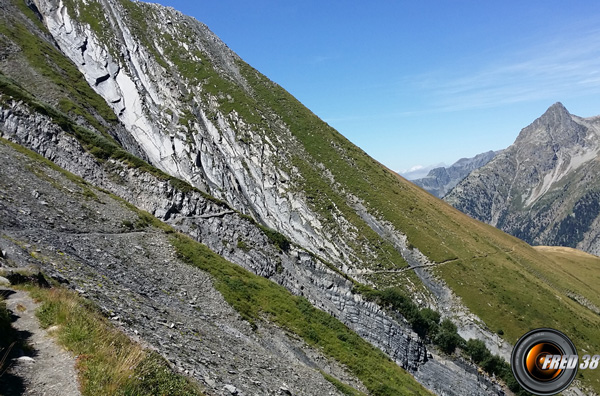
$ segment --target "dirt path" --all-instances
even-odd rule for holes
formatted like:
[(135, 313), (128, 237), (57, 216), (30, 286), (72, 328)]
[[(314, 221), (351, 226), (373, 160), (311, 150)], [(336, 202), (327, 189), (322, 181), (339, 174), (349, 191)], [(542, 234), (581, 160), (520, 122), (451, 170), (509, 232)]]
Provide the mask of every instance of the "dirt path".
[(7, 382), (0, 391), (0, 395), (7, 396), (19, 395), (52, 396), (80, 396), (75, 367), (75, 358), (55, 343), (45, 330), (40, 328), (35, 312), (37, 306), (27, 293), (22, 291), (11, 292), (6, 301), (7, 307), (17, 319), (12, 324), (21, 337), (25, 339), (27, 344), (31, 346), (32, 351), (21, 357), (13, 360), (3, 379)]

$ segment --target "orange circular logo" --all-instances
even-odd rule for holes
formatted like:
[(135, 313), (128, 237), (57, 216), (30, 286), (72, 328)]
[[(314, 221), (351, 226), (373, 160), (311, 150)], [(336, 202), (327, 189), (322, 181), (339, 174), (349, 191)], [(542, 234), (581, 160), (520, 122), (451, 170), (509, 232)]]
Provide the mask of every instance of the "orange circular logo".
[(524, 389), (533, 394), (545, 396), (554, 395), (566, 389), (572, 382), (577, 374), (578, 364), (577, 352), (571, 340), (564, 334), (554, 329), (546, 328), (541, 328), (529, 332), (519, 339), (514, 348), (511, 357), (511, 368), (515, 378)]

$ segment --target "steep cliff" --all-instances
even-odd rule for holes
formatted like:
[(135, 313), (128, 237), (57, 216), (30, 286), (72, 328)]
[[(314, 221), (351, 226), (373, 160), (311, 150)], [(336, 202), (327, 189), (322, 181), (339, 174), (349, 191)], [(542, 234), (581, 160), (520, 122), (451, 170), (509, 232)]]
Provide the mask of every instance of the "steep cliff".
[[(421, 307), (430, 306), (457, 324), (460, 335), (484, 339), (490, 349), (505, 356), (510, 348), (495, 330), (511, 343), (536, 323), (559, 327), (576, 319), (580, 325), (574, 339), (595, 345), (592, 337), (599, 319), (589, 318), (586, 310), (565, 297), (555, 309), (544, 304), (523, 310), (522, 300), (542, 301), (557, 291), (540, 276), (539, 267), (549, 259), (519, 241), (467, 217), (381, 166), (320, 120), (285, 91), (242, 61), (202, 24), (170, 8), (124, 0), (3, 2), (2, 30), (0, 134), (6, 138), (30, 148), (64, 168), (168, 222), (232, 262), (282, 285), (336, 318), (384, 352), (437, 394), (500, 394), (502, 389), (460, 356), (437, 353), (428, 340), (418, 337), (402, 314), (370, 297), (378, 290), (402, 289)], [(255, 321), (253, 305), (237, 305), (244, 318)], [(516, 281), (501, 285), (502, 293), (493, 291), (507, 274)], [(252, 289), (244, 298), (257, 303)], [(69, 275), (74, 283), (79, 282), (77, 272)], [(528, 316), (517, 320), (515, 311)], [(539, 285), (537, 290), (522, 285)]]

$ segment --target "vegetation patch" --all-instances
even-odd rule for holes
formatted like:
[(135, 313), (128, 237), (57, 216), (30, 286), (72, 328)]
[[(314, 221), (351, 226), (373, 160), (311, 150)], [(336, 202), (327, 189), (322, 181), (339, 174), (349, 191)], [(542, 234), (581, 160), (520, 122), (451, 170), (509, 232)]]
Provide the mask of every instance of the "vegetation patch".
[(63, 99), (61, 106), (84, 118), (87, 122), (99, 131), (106, 133), (107, 129), (93, 114), (97, 114), (107, 123), (118, 123), (117, 117), (101, 96), (94, 92), (85, 79), (73, 63), (49, 43), (43, 40), (37, 35), (33, 33), (24, 25), (16, 21), (12, 24), (0, 25), (0, 32), (21, 47), (23, 54), (31, 66), (57, 86), (59, 90), (65, 93), (71, 99)]
[(257, 223), (257, 224), (273, 245), (277, 247), (281, 251), (285, 252), (289, 251), (291, 244), (290, 240), (286, 236), (282, 234), (277, 231)]
[(483, 341), (475, 339), (471, 339), (464, 344), (463, 349), (464, 353), (475, 363), (477, 364), (490, 375), (493, 375), (501, 378), (509, 389), (515, 394), (519, 396), (526, 396), (531, 394), (520, 387), (513, 374), (509, 364), (497, 355), (492, 355)]
[(245, 252), (247, 252), (251, 250), (251, 247), (244, 241), (240, 239), (238, 239), (237, 246), (237, 248), (242, 250)]
[(476, 339), (464, 340), (457, 332), (457, 328), (448, 318), (440, 322), (440, 313), (429, 308), (420, 308), (398, 288), (390, 288), (379, 291), (365, 286), (357, 286), (354, 291), (360, 292), (368, 300), (375, 301), (383, 307), (398, 312), (410, 323), (412, 328), (421, 338), (434, 344), (442, 351), (447, 354), (453, 354), (458, 348), (475, 363), (491, 376), (498, 376), (504, 381), (511, 391), (518, 395), (529, 395), (520, 386), (514, 378), (509, 364), (497, 355), (492, 355), (484, 342)]
[(364, 384), (372, 395), (413, 394), (428, 394), (428, 392), (409, 375), (380, 351), (369, 344), (333, 317), (313, 307), (306, 299), (293, 295), (284, 288), (268, 280), (253, 274), (225, 260), (202, 245), (181, 234), (174, 234), (171, 241), (177, 252), (180, 259), (209, 273), (214, 277), (216, 286), (228, 303), (232, 306), (247, 320), (255, 325), (264, 316), (287, 330), (300, 336), (307, 344), (320, 349), (326, 355), (333, 358), (342, 364)]
[(93, 0), (85, 2), (81, 2), (72, 0), (63, 0), (69, 14), (72, 19), (77, 20), (88, 25), (98, 38), (102, 44), (106, 45), (114, 59), (118, 59), (119, 50), (116, 45), (116, 41), (114, 36), (112, 33), (113, 31), (109, 22), (107, 13), (103, 6), (99, 1)]
[[(565, 333), (574, 343), (578, 351), (593, 354), (600, 349), (600, 341), (597, 336), (600, 325), (600, 316), (593, 311), (570, 298), (571, 291), (598, 305), (598, 270), (600, 266), (600, 258), (584, 258), (566, 253), (538, 252), (515, 238), (513, 249), (495, 256), (491, 256), (439, 266), (436, 271), (461, 298), (463, 302), (491, 328), (502, 329), (503, 337), (513, 344), (523, 335), (531, 329), (546, 327), (555, 328)], [(599, 388), (600, 372), (593, 370), (586, 372), (582, 380), (584, 384)]]
[(349, 396), (367, 396), (365, 393), (361, 392), (350, 386), (342, 382), (333, 376), (321, 371), (321, 373), (326, 380), (330, 382), (343, 394)]
[(457, 347), (464, 347), (465, 343), (464, 339), (458, 335), (456, 326), (449, 320), (445, 319), (440, 323), (441, 316), (438, 312), (429, 308), (420, 308), (399, 288), (395, 287), (387, 288), (383, 290), (376, 290), (364, 285), (355, 287), (355, 291), (362, 294), (368, 301), (375, 301), (381, 306), (401, 314), (410, 324), (413, 330), (424, 340), (428, 340), (439, 347), (442, 351), (448, 354), (452, 354)]
[(45, 328), (56, 325), (58, 329), (55, 333), (60, 344), (78, 356), (77, 368), (80, 374), (82, 395), (174, 395), (202, 395), (200, 389), (186, 378), (173, 373), (166, 361), (154, 352), (145, 350), (111, 325), (90, 302), (81, 298), (72, 292), (57, 288), (46, 290), (35, 288), (28, 288), (30, 294), (42, 303), (37, 313), (41, 326)]

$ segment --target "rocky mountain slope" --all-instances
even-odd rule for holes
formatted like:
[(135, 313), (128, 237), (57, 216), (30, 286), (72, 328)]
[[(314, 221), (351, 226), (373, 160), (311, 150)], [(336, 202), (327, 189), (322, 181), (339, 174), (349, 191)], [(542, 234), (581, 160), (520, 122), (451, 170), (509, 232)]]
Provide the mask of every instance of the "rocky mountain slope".
[(224, 300), (207, 274), (180, 261), (167, 233), (144, 219), (144, 215), (113, 196), (49, 165), (26, 152), (20, 152), (5, 142), (0, 142), (0, 212), (1, 218), (0, 245), (11, 263), (20, 267), (39, 266), (48, 275), (71, 286), (95, 302), (116, 323), (120, 324), (126, 332), (157, 349), (181, 372), (185, 372), (204, 384), (210, 393), (220, 394), (224, 387), (231, 386), (246, 394), (276, 394), (281, 389), (291, 389), (294, 394), (340, 394), (331, 383), (325, 381), (319, 370), (323, 370), (355, 383), (356, 388), (365, 388), (355, 379), (345, 378), (347, 374), (336, 362), (267, 322), (258, 322), (256, 331)]
[(599, 168), (598, 152), (600, 148), (600, 117), (583, 118), (570, 114), (562, 104), (556, 103), (530, 125), (523, 129), (513, 144), (489, 163), (475, 171), (459, 184), (444, 200), (473, 217), (495, 226), (532, 244), (575, 247), (594, 254), (600, 254), (599, 234), (600, 208), (597, 203), (600, 192), (600, 182), (597, 176)]
[(493, 159), (499, 152), (489, 151), (488, 152), (479, 154), (472, 158), (464, 158), (460, 159), (449, 167), (440, 167), (432, 169), (424, 178), (410, 180), (437, 197), (442, 198), (462, 180), (466, 177), (474, 170), (483, 166)]
[[(39, 263), (44, 270), (77, 286), (102, 305), (125, 292), (141, 295), (127, 302), (120, 299), (109, 308), (128, 317), (138, 311), (137, 300), (167, 311), (181, 312), (187, 319), (165, 318), (176, 326), (184, 326), (196, 311), (185, 306), (186, 299), (213, 293), (199, 285), (210, 278), (224, 299), (244, 319), (235, 330), (218, 323), (212, 328), (244, 340), (260, 336), (246, 331), (287, 332), (322, 351), (350, 371), (337, 377), (371, 394), (395, 394), (422, 389), (407, 376), (388, 374), (391, 367), (366, 372), (355, 356), (366, 357), (353, 333), (375, 346), (435, 394), (459, 395), (502, 394), (504, 388), (458, 354), (444, 354), (432, 344), (431, 337), (419, 336), (397, 306), (377, 296), (402, 289), (420, 308), (431, 307), (456, 324), (462, 337), (483, 339), (491, 351), (507, 357), (516, 339), (536, 325), (561, 328), (588, 350), (600, 349), (594, 336), (600, 319), (542, 275), (550, 257), (516, 239), (468, 217), (391, 172), (334, 131), (280, 87), (243, 62), (204, 25), (170, 8), (125, 0), (55, 1), (2, 0), (0, 19), (0, 135), (29, 148), (102, 190), (90, 190), (102, 203), (116, 196), (143, 210), (203, 244), (193, 248), (160, 234), (106, 243), (100, 239), (62, 240), (47, 231), (35, 233), (37, 222), (51, 220), (50, 227), (69, 227), (63, 214), (25, 220), (15, 214), (13, 234), (32, 232), (49, 250), (76, 254), (79, 260), (65, 273), (54, 271), (50, 259)], [(148, 333), (142, 337), (216, 395), (226, 383), (251, 394), (262, 386), (253, 383), (265, 368), (245, 359), (235, 370), (207, 356), (208, 348), (196, 354), (209, 363), (188, 356), (181, 340), (174, 343)], [(112, 218), (94, 203), (101, 218), (89, 232), (103, 238), (119, 229), (132, 234), (155, 223), (145, 216)], [(153, 284), (167, 280), (147, 272), (146, 261), (162, 262), (178, 271), (163, 294)], [(281, 376), (273, 374), (265, 390), (279, 392)], [(334, 317), (354, 332), (329, 336), (329, 327), (342, 331)], [(201, 268), (195, 273), (168, 255), (176, 249), (180, 260)], [(130, 267), (123, 252), (134, 255), (140, 250), (138, 266)], [(87, 276), (107, 278), (100, 289), (94, 281), (85, 287)], [(7, 209), (19, 197), (16, 191), (5, 196)], [(298, 379), (294, 394), (311, 394)], [(538, 303), (564, 294), (554, 307)], [(585, 383), (593, 387), (596, 376), (586, 373)], [(281, 366), (282, 373), (296, 362), (294, 357)], [(155, 242), (157, 252), (145, 248), (144, 241)], [(97, 256), (114, 244), (119, 251)], [(291, 319), (321, 317), (320, 323)], [(592, 300), (584, 286), (580, 296)], [(382, 364), (386, 359), (379, 355), (372, 360)], [(208, 305), (205, 311), (227, 309)], [(107, 267), (86, 270), (103, 262)], [(190, 332), (198, 319), (190, 319)], [(254, 375), (237, 375), (247, 369)], [(64, 247), (74, 242), (73, 252)]]

